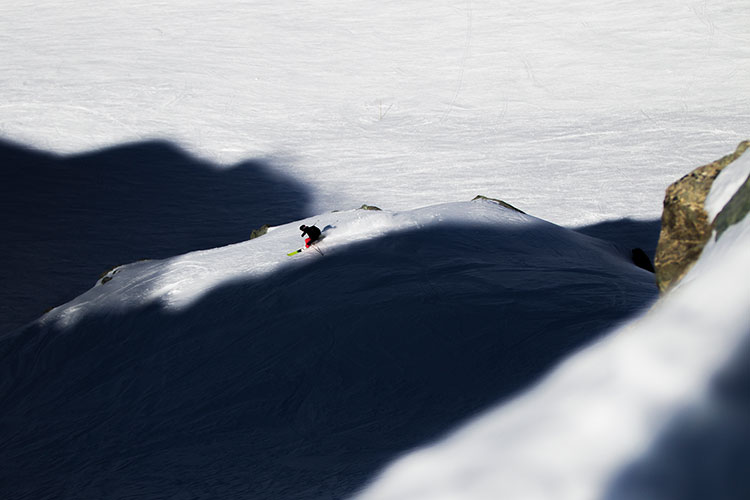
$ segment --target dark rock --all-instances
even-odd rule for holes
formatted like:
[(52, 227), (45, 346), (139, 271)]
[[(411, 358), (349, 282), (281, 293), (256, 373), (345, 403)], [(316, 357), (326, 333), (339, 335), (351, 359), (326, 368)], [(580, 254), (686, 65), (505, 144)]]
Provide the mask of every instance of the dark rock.
[(701, 166), (668, 187), (665, 195), (660, 237), (655, 257), (656, 280), (660, 291), (664, 292), (679, 281), (687, 272), (700, 255), (713, 230), (704, 207), (705, 200), (715, 179), (724, 168), (742, 155), (750, 145), (750, 141), (741, 142), (735, 152), (707, 165)]
[(520, 213), (524, 214), (526, 213), (513, 206), (499, 199), (491, 198), (481, 195), (477, 195), (471, 201), (481, 200), (485, 200), (493, 202), (498, 204), (506, 208), (508, 208)]
[(119, 270), (119, 266), (115, 266), (101, 273), (99, 277), (99, 280), (101, 284), (105, 284), (112, 280), (114, 276)]
[(254, 239), (263, 235), (266, 234), (269, 228), (269, 225), (265, 224), (259, 228), (252, 231), (249, 239)]
[(382, 210), (378, 207), (376, 206), (366, 205), (368, 204), (364, 204), (358, 209), (363, 210), (380, 211)]
[(638, 267), (653, 273), (655, 272), (654, 266), (646, 253), (643, 249), (639, 248), (634, 248), (631, 252), (632, 260), (634, 264)]

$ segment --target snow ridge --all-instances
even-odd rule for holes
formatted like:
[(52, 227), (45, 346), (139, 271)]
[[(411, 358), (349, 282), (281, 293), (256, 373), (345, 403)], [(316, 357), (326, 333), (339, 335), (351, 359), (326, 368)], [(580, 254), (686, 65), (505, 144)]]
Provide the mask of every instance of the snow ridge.
[[(649, 304), (656, 294), (652, 275), (628, 262), (609, 244), (481, 199), (402, 212), (353, 211), (330, 213), (277, 227), (250, 241), (162, 260), (136, 263), (118, 268), (110, 280), (51, 312), (22, 332), (0, 339), (0, 404), (3, 408), (0, 460), (15, 465), (0, 471), (0, 483), (9, 498), (156, 497), (167, 491), (202, 497), (228, 496), (296, 499), (352, 495), (394, 456), (436, 438), (464, 419), (526, 387), (562, 357), (594, 339)], [(330, 227), (320, 250), (287, 257), (287, 251), (300, 245), (300, 223)], [(25, 480), (10, 479), (23, 469)]]

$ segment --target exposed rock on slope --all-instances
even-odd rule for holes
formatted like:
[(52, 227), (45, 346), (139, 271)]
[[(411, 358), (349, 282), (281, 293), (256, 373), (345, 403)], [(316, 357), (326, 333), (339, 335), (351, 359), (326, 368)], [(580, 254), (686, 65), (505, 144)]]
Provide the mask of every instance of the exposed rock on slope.
[[(732, 154), (727, 155), (707, 165), (701, 166), (668, 187), (664, 201), (660, 236), (655, 257), (656, 281), (661, 292), (666, 291), (683, 277), (700, 255), (712, 232), (713, 227), (704, 208), (704, 203), (714, 181), (722, 170), (741, 156), (750, 146), (750, 141), (743, 141)], [(717, 216), (717, 222), (721, 219)]]
[(494, 202), (502, 206), (513, 210), (522, 214), (526, 213), (504, 201), (498, 199), (487, 197), (483, 195), (476, 195), (471, 201), (482, 200), (486, 200)]
[(358, 209), (362, 210), (377, 211), (381, 211), (381, 209), (379, 207), (371, 205), (364, 204)]
[(261, 236), (266, 234), (267, 233), (270, 226), (268, 224), (264, 224), (259, 228), (252, 231), (249, 239), (254, 239)]

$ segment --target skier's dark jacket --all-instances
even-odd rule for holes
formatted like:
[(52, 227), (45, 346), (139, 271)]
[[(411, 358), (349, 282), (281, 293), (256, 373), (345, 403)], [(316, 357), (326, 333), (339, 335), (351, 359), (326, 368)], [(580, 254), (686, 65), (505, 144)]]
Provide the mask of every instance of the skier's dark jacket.
[(310, 243), (317, 241), (320, 237), (321, 233), (320, 229), (315, 226), (307, 226), (303, 225), (299, 227), (302, 232), (303, 237), (306, 233), (310, 239)]

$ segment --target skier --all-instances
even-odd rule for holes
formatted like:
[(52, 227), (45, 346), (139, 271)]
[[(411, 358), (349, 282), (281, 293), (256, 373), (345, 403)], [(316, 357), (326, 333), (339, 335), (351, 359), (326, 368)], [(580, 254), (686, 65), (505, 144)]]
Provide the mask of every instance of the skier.
[(307, 226), (303, 224), (299, 227), (302, 232), (302, 238), (306, 235), (309, 237), (305, 239), (305, 247), (308, 248), (320, 238), (321, 232), (315, 225), (311, 226)]

